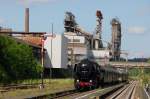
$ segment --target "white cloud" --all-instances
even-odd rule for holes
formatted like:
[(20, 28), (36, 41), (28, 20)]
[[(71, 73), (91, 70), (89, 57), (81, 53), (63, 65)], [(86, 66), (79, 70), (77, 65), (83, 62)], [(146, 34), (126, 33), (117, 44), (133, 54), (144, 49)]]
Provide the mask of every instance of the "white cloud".
[(132, 26), (134, 27), (129, 27), (128, 30), (129, 33), (139, 34), (143, 34), (146, 33), (147, 29), (148, 28), (137, 26)]

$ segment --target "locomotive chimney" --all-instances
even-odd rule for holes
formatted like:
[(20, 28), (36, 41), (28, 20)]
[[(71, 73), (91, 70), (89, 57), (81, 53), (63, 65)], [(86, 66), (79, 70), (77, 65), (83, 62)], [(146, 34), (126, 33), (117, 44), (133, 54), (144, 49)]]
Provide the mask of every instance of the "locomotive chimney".
[(29, 32), (29, 8), (26, 8), (25, 11), (25, 32)]

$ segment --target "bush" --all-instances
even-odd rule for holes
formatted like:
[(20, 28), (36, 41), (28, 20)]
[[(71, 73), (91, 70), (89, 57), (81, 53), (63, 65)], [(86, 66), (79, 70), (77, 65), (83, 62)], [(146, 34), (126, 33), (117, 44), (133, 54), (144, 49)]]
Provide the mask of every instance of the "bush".
[(23, 44), (19, 44), (13, 39), (9, 37), (5, 36), (0, 36), (0, 82), (7, 82), (19, 79), (23, 79), (36, 77), (41, 71), (41, 64), (40, 66), (36, 60), (35, 60), (33, 56), (32, 49), (27, 45)]
[(129, 72), (129, 76), (132, 78), (137, 78), (135, 79), (140, 80), (141, 84), (142, 85), (146, 85), (144, 84), (150, 83), (150, 69), (144, 68), (146, 69), (142, 68), (144, 69), (139, 68), (141, 69), (137, 68), (133, 68), (135, 69), (130, 69)]

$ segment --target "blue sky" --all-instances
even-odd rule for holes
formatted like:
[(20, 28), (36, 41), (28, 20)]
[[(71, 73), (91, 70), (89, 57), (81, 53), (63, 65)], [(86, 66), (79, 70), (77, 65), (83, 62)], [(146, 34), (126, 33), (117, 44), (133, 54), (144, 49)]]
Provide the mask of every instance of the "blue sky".
[(0, 0), (0, 26), (12, 28), (15, 31), (23, 31), (24, 29), (24, 8), (29, 7), (30, 9), (30, 31), (46, 32), (50, 32), (51, 30), (51, 23), (55, 24), (54, 25), (54, 32), (57, 33), (63, 33), (64, 29), (63, 21), (64, 19), (64, 14), (66, 11), (70, 11), (76, 16), (76, 20), (78, 24), (82, 27), (88, 32), (93, 32), (95, 28), (96, 24), (96, 18), (95, 14), (96, 10), (101, 10), (103, 14), (104, 19), (103, 20), (103, 26), (102, 35), (104, 40), (106, 41), (110, 41), (111, 39), (111, 27), (110, 22), (112, 18), (117, 17), (119, 18), (122, 24), (122, 50), (127, 50), (125, 51), (129, 52), (129, 57), (150, 57), (150, 48), (149, 44), (150, 40), (150, 0)]

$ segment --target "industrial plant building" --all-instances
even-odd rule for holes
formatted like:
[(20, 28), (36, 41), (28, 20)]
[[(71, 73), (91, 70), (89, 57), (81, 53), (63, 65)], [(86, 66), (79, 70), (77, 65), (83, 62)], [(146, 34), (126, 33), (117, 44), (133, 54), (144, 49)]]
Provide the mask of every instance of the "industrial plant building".
[(12, 29), (10, 28), (6, 28), (0, 27), (0, 31), (3, 32), (12, 32)]
[[(120, 21), (116, 18), (113, 18), (111, 22), (112, 30), (112, 38), (110, 42), (107, 42), (107, 46), (104, 46), (102, 36), (102, 22), (103, 16), (101, 11), (100, 10), (96, 11), (96, 25), (95, 29), (93, 33), (89, 33), (84, 30), (76, 21), (75, 19), (75, 15), (71, 12), (67, 12), (65, 13), (64, 26), (65, 30), (63, 34), (48, 34), (44, 32), (40, 33), (32, 32), (29, 31), (29, 8), (25, 8), (25, 28), (24, 32), (15, 32), (20, 37), (14, 37), (19, 41), (24, 42), (29, 45), (34, 47), (34, 52), (38, 58), (40, 62), (42, 62), (43, 66), (47, 69), (52, 68), (67, 68), (67, 66), (72, 66), (81, 60), (85, 58), (98, 62), (100, 64), (104, 65), (110, 61), (111, 60), (119, 60), (121, 52), (121, 25)], [(11, 29), (5, 29), (0, 27), (0, 32), (8, 32), (13, 33)]]
[(95, 32), (93, 33), (89, 33), (82, 29), (77, 23), (75, 19), (75, 15), (74, 14), (70, 12), (66, 12), (65, 15), (64, 23), (65, 33), (64, 32), (65, 37), (67, 37), (69, 41), (68, 44), (68, 60), (70, 65), (73, 65), (81, 60), (81, 59), (86, 58), (93, 60), (97, 62), (102, 65), (104, 65), (110, 61), (111, 60), (119, 60), (121, 52), (121, 24), (117, 18), (112, 19), (111, 23), (112, 29), (112, 38), (111, 42), (107, 42), (107, 46), (106, 47), (103, 45), (102, 32), (102, 22), (103, 16), (101, 12), (101, 11), (98, 10), (96, 13), (96, 25)]

